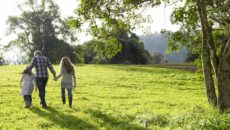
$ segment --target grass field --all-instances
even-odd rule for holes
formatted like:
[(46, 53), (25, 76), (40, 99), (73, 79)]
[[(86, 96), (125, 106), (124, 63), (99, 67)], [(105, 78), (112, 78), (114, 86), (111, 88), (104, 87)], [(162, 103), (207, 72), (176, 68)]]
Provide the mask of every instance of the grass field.
[[(38, 92), (33, 92), (33, 108), (25, 109), (22, 97), (19, 94), (19, 81), (24, 65), (18, 66), (0, 66), (0, 130), (11, 129), (15, 129), (19, 130), (32, 129), (36, 130), (41, 129), (62, 130), (66, 129), (78, 130), (123, 130), (154, 129), (203, 129), (230, 129), (230, 114), (220, 114), (215, 110), (209, 107), (207, 102), (201, 73), (194, 73), (182, 70), (149, 66), (103, 65), (76, 65), (77, 77), (77, 87), (73, 93), (73, 108), (71, 109), (66, 105), (62, 105), (60, 94), (60, 80), (56, 82), (52, 80), (52, 75), (48, 81), (46, 97), (48, 109), (42, 109), (39, 103)], [(55, 65), (55, 68), (59, 74), (59, 67)]]

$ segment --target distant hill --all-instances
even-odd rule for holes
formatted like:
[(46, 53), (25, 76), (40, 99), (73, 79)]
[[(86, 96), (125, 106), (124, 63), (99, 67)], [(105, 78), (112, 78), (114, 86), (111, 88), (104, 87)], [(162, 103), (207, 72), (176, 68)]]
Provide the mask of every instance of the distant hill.
[(163, 37), (162, 34), (158, 33), (153, 33), (155, 34), (145, 35), (140, 36), (140, 39), (143, 43), (144, 41), (144, 46), (146, 50), (147, 50), (151, 53), (155, 52), (159, 52), (163, 54), (165, 57), (167, 61), (168, 59), (168, 63), (180, 63), (184, 62), (185, 58), (185, 57), (187, 53), (186, 49), (183, 49), (178, 52), (176, 52), (169, 54), (166, 55), (165, 53), (167, 48), (167, 38)]

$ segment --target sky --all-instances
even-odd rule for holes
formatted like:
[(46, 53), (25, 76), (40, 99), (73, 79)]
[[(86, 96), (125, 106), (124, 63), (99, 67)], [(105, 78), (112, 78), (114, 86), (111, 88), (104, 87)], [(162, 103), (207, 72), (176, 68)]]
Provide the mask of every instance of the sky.
[[(136, 28), (135, 33), (139, 35), (144, 35), (146, 31), (145, 29), (148, 28), (148, 32), (151, 33), (160, 32), (162, 28), (163, 29), (168, 29), (166, 30), (174, 31), (178, 29), (179, 27), (170, 23), (170, 16), (173, 9), (174, 5), (168, 6), (166, 7), (163, 5), (153, 9), (147, 9), (142, 12), (143, 15), (151, 15), (153, 23), (146, 25), (147, 24), (143, 25), (145, 27), (143, 28)], [(17, 10), (17, 5), (24, 2), (26, 0), (3, 0), (0, 3), (0, 45), (3, 45), (9, 42), (12, 38), (13, 37), (6, 36), (7, 27), (6, 23), (7, 17), (13, 15), (20, 15), (20, 12), (18, 8)], [(77, 0), (54, 0), (59, 6), (60, 8), (61, 16), (64, 17), (72, 16), (74, 14), (74, 10), (77, 6)], [(84, 34), (78, 34), (80, 38), (78, 43), (82, 43), (91, 39), (91, 37)], [(17, 53), (18, 53), (16, 49), (15, 51)]]
[[(6, 23), (7, 17), (13, 15), (20, 15), (20, 12), (18, 8), (17, 9), (17, 5), (24, 2), (26, 0), (1, 0), (0, 3), (0, 40), (1, 38), (0, 44), (6, 43), (8, 41), (13, 37), (6, 37), (7, 26)], [(62, 17), (67, 17), (73, 15), (74, 10), (77, 6), (77, 0), (55, 0), (55, 2), (59, 5)]]

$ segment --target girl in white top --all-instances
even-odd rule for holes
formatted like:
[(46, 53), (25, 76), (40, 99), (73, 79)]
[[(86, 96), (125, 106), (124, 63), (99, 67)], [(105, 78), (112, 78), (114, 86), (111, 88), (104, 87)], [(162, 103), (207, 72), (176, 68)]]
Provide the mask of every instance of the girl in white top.
[(32, 97), (31, 97), (34, 87), (34, 74), (33, 74), (31, 69), (27, 69), (27, 68), (23, 71), (22, 76), (20, 82), (20, 89), (21, 87), (20, 95), (23, 96), (25, 103), (25, 108), (27, 108), (31, 106), (32, 102)]
[(68, 93), (68, 99), (70, 108), (72, 108), (72, 89), (76, 87), (76, 79), (74, 67), (71, 61), (68, 57), (64, 57), (61, 59), (60, 68), (60, 74), (57, 76), (55, 80), (56, 80), (62, 76), (61, 85), (61, 91), (62, 101), (64, 105), (66, 102), (65, 93), (65, 89), (67, 89)]

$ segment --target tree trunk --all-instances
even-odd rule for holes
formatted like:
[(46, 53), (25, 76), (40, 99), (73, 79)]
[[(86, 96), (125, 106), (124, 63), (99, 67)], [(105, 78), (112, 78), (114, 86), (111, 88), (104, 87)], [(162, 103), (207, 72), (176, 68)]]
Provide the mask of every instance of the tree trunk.
[(221, 56), (219, 67), (217, 80), (218, 90), (219, 95), (218, 98), (218, 106), (222, 112), (223, 111), (226, 109), (230, 108), (230, 39), (229, 39), (225, 47), (222, 57)]
[(205, 83), (206, 93), (208, 100), (209, 104), (212, 106), (216, 107), (217, 105), (217, 98), (215, 90), (213, 78), (212, 69), (210, 58), (210, 53), (206, 44), (205, 35), (203, 35), (202, 50), (202, 64), (204, 80)]
[(223, 50), (224, 51), (222, 55), (220, 57), (220, 61), (218, 58), (216, 54), (216, 51), (214, 47), (214, 43), (212, 34), (211, 29), (208, 22), (207, 13), (205, 5), (205, 0), (197, 0), (197, 4), (200, 17), (201, 21), (202, 28), (202, 32), (205, 37), (206, 41), (207, 39), (207, 44), (209, 48), (209, 51), (211, 55), (211, 60), (213, 64), (213, 69), (214, 69), (217, 81), (218, 93), (218, 101), (217, 99), (218, 108), (222, 111), (223, 111), (230, 108), (230, 40), (228, 40), (227, 44), (223, 44), (223, 46), (225, 46)]
[(213, 66), (213, 70), (215, 71), (216, 77), (218, 73), (218, 67), (219, 61), (218, 57), (216, 53), (216, 49), (214, 43), (212, 34), (212, 30), (210, 26), (209, 25), (208, 21), (206, 8), (205, 4), (205, 0), (197, 0), (197, 4), (199, 13), (202, 26), (202, 31), (204, 36), (205, 33), (206, 37), (207, 45), (209, 49), (211, 58), (211, 62)]
[[(202, 44), (202, 63), (204, 79), (206, 91), (206, 93), (208, 100), (209, 104), (215, 107), (217, 106), (217, 98), (215, 90), (215, 87), (213, 79), (212, 68), (211, 62), (210, 58), (213, 56), (210, 56), (210, 50), (207, 43), (211, 41), (207, 39), (207, 33), (205, 31), (204, 20), (201, 8), (201, 2), (198, 0), (198, 11), (200, 16), (202, 28), (203, 37)], [(210, 34), (209, 32), (208, 35)], [(214, 64), (212, 65), (214, 66)], [(214, 68), (216, 67), (212, 67)]]

